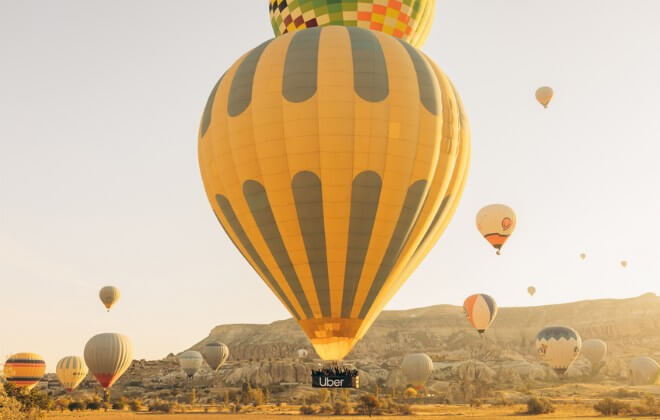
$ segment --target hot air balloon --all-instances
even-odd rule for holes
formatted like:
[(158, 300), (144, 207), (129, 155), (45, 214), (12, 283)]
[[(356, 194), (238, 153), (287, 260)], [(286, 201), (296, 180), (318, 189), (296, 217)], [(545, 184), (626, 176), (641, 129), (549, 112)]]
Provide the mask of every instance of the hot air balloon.
[(56, 375), (63, 387), (68, 392), (72, 392), (86, 377), (88, 373), (88, 369), (82, 358), (77, 356), (70, 356), (62, 358), (57, 364), (56, 369)]
[(433, 370), (433, 363), (430, 357), (423, 353), (414, 353), (412, 354), (407, 354), (403, 359), (401, 366), (403, 372), (408, 382), (418, 389), (422, 387), (430, 376)]
[(469, 160), (469, 128), (460, 100), (449, 80), (433, 62), (410, 45), (384, 33), (352, 27), (328, 26), (287, 33), (250, 51), (226, 72), (211, 93), (202, 118), (199, 141), (199, 160), (206, 193), (220, 223), (238, 249), (293, 316), (310, 339), (318, 355), (325, 360), (341, 360), (363, 336), (382, 309), (438, 239), (453, 214), (461, 196)]
[(491, 296), (484, 294), (475, 294), (466, 298), (463, 305), (464, 311), (469, 321), (476, 330), (482, 335), (488, 328), (496, 317), (498, 309), (496, 302)]
[(113, 286), (105, 286), (100, 290), (99, 295), (100, 299), (104, 305), (107, 309), (109, 311), (112, 306), (116, 303), (120, 296), (119, 290)]
[(216, 371), (224, 364), (227, 359), (229, 355), (229, 351), (228, 347), (224, 344), (216, 341), (212, 341), (205, 344), (202, 349), (201, 353), (204, 359), (211, 368)]
[(550, 87), (545, 86), (537, 89), (535, 95), (538, 102), (546, 109), (551, 100), (553, 96), (553, 89)]
[(533, 296), (536, 292), (536, 288), (533, 286), (529, 286), (527, 289), (528, 294), (531, 296)]
[(306, 358), (309, 354), (308, 350), (303, 348), (297, 350), (297, 357), (300, 358)]
[(195, 373), (199, 370), (203, 362), (203, 358), (200, 352), (190, 350), (184, 352), (178, 356), (178, 360), (181, 367), (188, 377), (189, 379), (193, 377)]
[(501, 204), (492, 204), (482, 208), (478, 213), (476, 219), (477, 228), (487, 241), (497, 250), (497, 254), (500, 255), (501, 248), (515, 229), (516, 225), (516, 216), (513, 210), (508, 206)]
[(24, 388), (29, 391), (36, 386), (45, 372), (46, 364), (42, 357), (38, 354), (34, 353), (25, 352), (14, 354), (8, 358), (4, 365), (4, 377), (7, 382), (19, 388)]
[(123, 334), (113, 333), (104, 333), (93, 336), (86, 344), (84, 350), (84, 360), (89, 369), (104, 389), (110, 388), (130, 366), (133, 356), (133, 352), (132, 345), (129, 338)]
[(629, 364), (629, 380), (632, 385), (647, 385), (660, 383), (660, 365), (653, 359), (649, 357), (643, 356), (641, 357), (636, 357), (631, 360)]
[(269, 10), (271, 25), (276, 36), (295, 31), (312, 27), (332, 25), (357, 27), (380, 31), (406, 41), (415, 47), (422, 47), (428, 36), (434, 18), (435, 0), (412, 0), (387, 2), (380, 0), (269, 0)]
[(628, 264), (629, 263), (625, 260), (622, 260), (620, 263), (620, 265), (624, 268), (626, 268)]
[(561, 326), (550, 326), (541, 330), (536, 337), (536, 347), (540, 359), (546, 363), (558, 374), (562, 375), (579, 355), (582, 343), (580, 335), (572, 328)]
[(605, 357), (607, 352), (607, 344), (603, 340), (597, 339), (587, 339), (582, 344), (581, 353), (586, 359), (590, 361), (592, 367), (592, 371), (595, 375), (599, 371), (602, 366)]
[(585, 260), (586, 256), (586, 253), (580, 253), (579, 256), (581, 260)]

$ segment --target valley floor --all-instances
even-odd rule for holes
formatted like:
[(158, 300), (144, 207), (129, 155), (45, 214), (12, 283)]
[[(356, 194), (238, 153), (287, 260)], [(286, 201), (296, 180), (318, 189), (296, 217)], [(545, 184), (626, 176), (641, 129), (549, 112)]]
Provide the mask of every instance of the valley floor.
[[(69, 420), (76, 418), (87, 420), (243, 420), (264, 420), (305, 419), (312, 420), (319, 417), (340, 420), (365, 420), (370, 418), (366, 416), (337, 416), (323, 415), (303, 416), (292, 410), (290, 411), (268, 412), (256, 412), (240, 414), (205, 413), (201, 412), (174, 414), (163, 414), (116, 412), (101, 413), (95, 412), (69, 413), (52, 413), (45, 417), (49, 420)], [(375, 416), (371, 419), (377, 420), (379, 418), (390, 420), (438, 420), (462, 418), (475, 418), (499, 420), (505, 419), (510, 420), (520, 416), (526, 407), (522, 405), (487, 407), (478, 407), (443, 405), (414, 406), (415, 415), (405, 416)], [(553, 414), (524, 417), (533, 419), (540, 418), (571, 419), (598, 419), (603, 420), (617, 417), (604, 417), (599, 415), (589, 405), (574, 404), (556, 405), (556, 410)]]

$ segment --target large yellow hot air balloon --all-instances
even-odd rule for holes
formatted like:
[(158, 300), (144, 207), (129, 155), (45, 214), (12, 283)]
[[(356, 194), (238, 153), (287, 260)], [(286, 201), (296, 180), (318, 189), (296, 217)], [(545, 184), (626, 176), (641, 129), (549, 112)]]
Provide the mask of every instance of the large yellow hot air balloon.
[(427, 355), (423, 353), (415, 353), (411, 354), (407, 354), (403, 359), (401, 366), (403, 372), (408, 382), (415, 387), (419, 388), (423, 386), (433, 371), (433, 363), (431, 358)]
[(84, 359), (89, 369), (104, 389), (110, 388), (131, 365), (133, 354), (132, 345), (129, 338), (123, 334), (113, 333), (103, 333), (93, 336), (86, 344), (84, 350)]
[(469, 321), (476, 330), (481, 334), (485, 332), (494, 320), (497, 314), (498, 308), (496, 302), (491, 296), (484, 294), (474, 294), (465, 299), (463, 306), (464, 311)]
[(535, 95), (538, 102), (546, 109), (551, 100), (553, 96), (553, 89), (550, 87), (545, 86), (537, 89)]
[(205, 344), (202, 349), (201, 353), (204, 359), (211, 368), (212, 370), (216, 371), (224, 364), (227, 359), (229, 355), (229, 350), (227, 346), (223, 343), (212, 341)]
[(266, 42), (245, 55), (225, 73), (212, 92), (202, 117), (199, 141), (199, 159), (206, 192), (217, 217), (234, 244), (299, 323), (323, 360), (341, 360), (364, 334), (384, 306), (434, 244), (446, 226), (460, 199), (469, 161), (469, 129), (460, 100), (449, 80), (433, 62), (408, 44), (386, 34), (353, 27), (328, 26), (289, 33)]
[(17, 387), (29, 390), (36, 386), (45, 372), (46, 364), (43, 358), (39, 354), (33, 353), (25, 352), (15, 354), (9, 357), (4, 366), (4, 377), (7, 382)]
[(534, 295), (536, 292), (536, 288), (533, 286), (529, 286), (527, 289), (527, 291), (530, 296), (534, 296)]
[(82, 358), (77, 356), (68, 356), (63, 358), (57, 363), (56, 370), (56, 375), (63, 387), (68, 392), (73, 391), (86, 377), (88, 373), (88, 369)]
[(579, 356), (582, 343), (581, 338), (578, 332), (571, 328), (562, 326), (551, 326), (543, 329), (537, 334), (536, 341), (537, 352), (540, 359), (549, 365), (556, 373), (561, 374), (565, 373), (575, 359)]
[(276, 36), (291, 32), (313, 27), (333, 25), (357, 27), (383, 32), (408, 42), (415, 47), (422, 47), (428, 36), (434, 18), (435, 0), (279, 0), (269, 0), (269, 12), (271, 24)]
[(107, 309), (109, 311), (112, 306), (116, 303), (120, 296), (119, 289), (113, 286), (105, 286), (100, 290), (99, 295), (100, 299), (104, 305)]
[(516, 216), (514, 210), (507, 206), (502, 204), (492, 204), (482, 208), (478, 213), (476, 219), (477, 228), (487, 241), (497, 250), (497, 254), (500, 255), (501, 248), (514, 231), (516, 226)]

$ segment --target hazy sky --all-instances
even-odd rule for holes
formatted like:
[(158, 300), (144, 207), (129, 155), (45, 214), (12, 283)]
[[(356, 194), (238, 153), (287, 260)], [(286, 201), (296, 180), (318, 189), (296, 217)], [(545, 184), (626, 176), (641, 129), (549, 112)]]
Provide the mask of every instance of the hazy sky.
[[(184, 349), (206, 336), (213, 326), (224, 323), (269, 322), (289, 315), (239, 254), (217, 224), (204, 193), (197, 161), (197, 129), (204, 103), (217, 78), (242, 54), (272, 36), (265, 0), (164, 1), (106, 0), (50, 1), (0, 0), (0, 354), (35, 350), (46, 357), (51, 372), (60, 356), (81, 354), (86, 340), (98, 332), (120, 331), (132, 337), (136, 358), (159, 358)], [(660, 105), (660, 60), (658, 56), (660, 1), (552, 0), (438, 0), (436, 18), (425, 52), (445, 70), (463, 97), (472, 128), (473, 157), (466, 191), (454, 219), (434, 250), (387, 307), (393, 309), (447, 303), (460, 305), (467, 294), (484, 291), (493, 295), (501, 306), (545, 304), (604, 297), (629, 297), (660, 289), (660, 163)], [(474, 217), (480, 207), (493, 201), (510, 204), (518, 214), (518, 228), (498, 258), (476, 231)], [(98, 289), (107, 283), (119, 286), (123, 295), (113, 312), (106, 313), (97, 297)], [(555, 98), (546, 111), (534, 101), (534, 90), (544, 84), (555, 88)], [(524, 290), (532, 283), (539, 290), (532, 300)], [(627, 270), (620, 267), (620, 259), (630, 260)], [(588, 254), (586, 262), (577, 258), (580, 251)]]

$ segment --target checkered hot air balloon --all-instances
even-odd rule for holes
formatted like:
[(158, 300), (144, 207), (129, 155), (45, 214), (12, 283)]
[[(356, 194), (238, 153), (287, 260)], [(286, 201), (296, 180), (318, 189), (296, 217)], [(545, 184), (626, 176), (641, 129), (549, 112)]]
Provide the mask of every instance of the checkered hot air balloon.
[(271, 24), (276, 36), (303, 29), (322, 26), (335, 25), (368, 29), (385, 33), (408, 42), (415, 47), (421, 47), (425, 43), (434, 19), (435, 0), (269, 0), (269, 12)]

